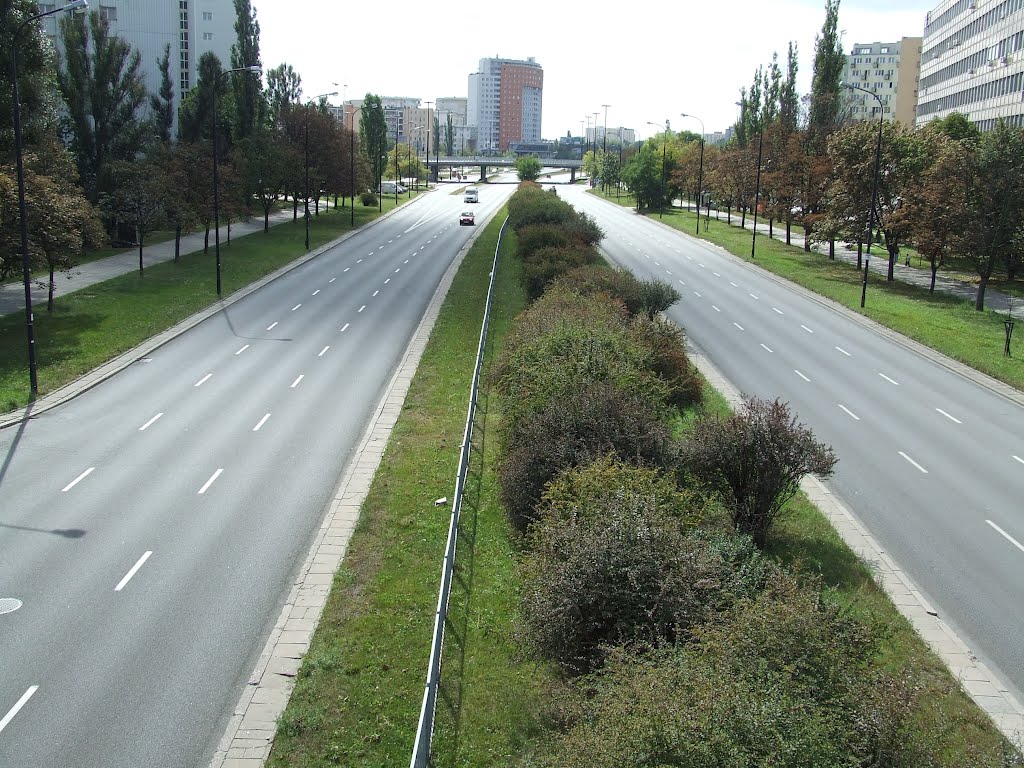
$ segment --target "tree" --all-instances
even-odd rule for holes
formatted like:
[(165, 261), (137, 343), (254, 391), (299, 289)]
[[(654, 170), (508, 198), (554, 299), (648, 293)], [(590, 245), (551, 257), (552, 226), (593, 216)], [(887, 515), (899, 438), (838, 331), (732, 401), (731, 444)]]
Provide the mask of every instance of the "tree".
[(157, 94), (150, 94), (149, 99), (153, 128), (162, 144), (169, 144), (171, 140), (171, 129), (174, 117), (174, 108), (173, 101), (174, 91), (170, 73), (170, 64), (169, 60), (170, 44), (166, 44), (164, 54), (157, 62), (161, 75), (161, 84)]
[(841, 34), (838, 30), (838, 16), (840, 0), (825, 0), (826, 17), (820, 35), (816, 38), (808, 128), (812, 145), (818, 154), (824, 154), (827, 140), (838, 126), (841, 111), (840, 84), (846, 58), (842, 46)]
[(380, 97), (368, 92), (365, 97), (361, 113), (360, 124), (360, 134), (361, 142), (372, 170), (375, 188), (379, 191), (387, 159), (387, 127), (383, 108)]
[(110, 171), (113, 183), (113, 191), (105, 195), (101, 202), (101, 206), (105, 212), (117, 221), (129, 224), (135, 228), (138, 247), (140, 277), (144, 272), (143, 251), (145, 236), (165, 223), (163, 201), (166, 191), (166, 179), (159, 171), (159, 166), (151, 160), (141, 162), (119, 162), (112, 164)]
[(91, 11), (86, 19), (80, 16), (64, 16), (60, 21), (60, 32), (66, 57), (58, 73), (58, 84), (67, 109), (65, 124), (87, 198), (94, 203), (111, 188), (109, 165), (116, 162), (133, 160), (144, 145), (146, 127), (137, 114), (147, 95), (142, 76), (140, 54), (121, 38), (109, 35), (109, 23), (96, 11)]
[(628, 190), (636, 197), (638, 210), (648, 207), (655, 207), (663, 197), (662, 159), (653, 141), (646, 141), (622, 171), (622, 179)]
[(214, 94), (215, 88), (218, 111), (218, 134), (222, 136), (230, 132), (230, 123), (223, 120), (228, 111), (225, 104), (226, 86), (221, 76), (224, 70), (217, 55), (208, 51), (200, 56), (198, 63), (198, 75), (196, 86), (189, 91), (183, 99), (179, 115), (178, 135), (180, 139), (191, 143), (212, 138)]
[(435, 110), (433, 117), (432, 135), (434, 147), (433, 147), (435, 156), (439, 155), (441, 140), (439, 117)]
[(786, 77), (781, 86), (779, 94), (779, 115), (783, 130), (787, 133), (795, 132), (799, 126), (800, 106), (799, 98), (796, 88), (796, 81), (798, 69), (797, 45), (790, 41), (788, 49)]
[(267, 85), (266, 96), (269, 123), (276, 126), (283, 109), (290, 105), (298, 103), (302, 96), (301, 77), (289, 64), (283, 63), (266, 72)]
[(965, 233), (963, 255), (974, 268), (980, 278), (975, 307), (979, 311), (984, 310), (984, 298), (987, 285), (997, 266), (1011, 267), (1021, 254), (1021, 222), (1024, 218), (1024, 129), (1010, 128), (1001, 119), (992, 131), (982, 134), (975, 156), (975, 167), (967, 185), (967, 196), (970, 213), (970, 226)]
[(516, 161), (516, 170), (520, 181), (536, 181), (540, 175), (542, 166), (539, 159), (535, 156), (521, 156)]
[[(232, 82), (235, 105), (235, 118), (236, 137), (243, 138), (249, 136), (265, 118), (265, 103), (262, 93), (262, 84), (259, 77), (251, 76), (235, 76)], [(253, 66), (262, 66), (259, 43), (260, 27), (250, 0), (234, 0), (236, 19), (234, 27), (237, 35), (237, 42), (232, 45), (230, 57), (231, 68), (239, 68)]]
[(683, 451), (683, 470), (700, 483), (719, 492), (732, 510), (733, 524), (737, 531), (751, 535), (755, 542), (764, 546), (771, 526), (784, 505), (797, 492), (801, 478), (809, 473), (823, 478), (831, 474), (837, 460), (831, 448), (816, 442), (812, 432), (798, 423), (785, 404), (777, 400), (770, 402), (751, 398), (746, 401), (739, 412), (725, 417), (712, 416), (699, 418)]
[(446, 116), (445, 137), (445, 154), (450, 157), (454, 156), (455, 134), (452, 115), (450, 113)]
[(937, 271), (960, 250), (962, 235), (970, 229), (970, 215), (967, 198), (967, 191), (971, 171), (972, 149), (964, 142), (951, 139), (937, 127), (928, 126), (924, 129), (928, 134), (934, 160), (924, 173), (920, 184), (909, 189), (904, 215), (908, 218), (918, 253), (929, 262), (931, 275), (929, 292), (934, 292)]
[(264, 231), (269, 231), (269, 214), (274, 205), (284, 194), (287, 178), (287, 168), (302, 161), (292, 153), (289, 157), (289, 147), (281, 134), (266, 127), (259, 127), (251, 135), (238, 142), (235, 152), (244, 190), (258, 201), (264, 214)]

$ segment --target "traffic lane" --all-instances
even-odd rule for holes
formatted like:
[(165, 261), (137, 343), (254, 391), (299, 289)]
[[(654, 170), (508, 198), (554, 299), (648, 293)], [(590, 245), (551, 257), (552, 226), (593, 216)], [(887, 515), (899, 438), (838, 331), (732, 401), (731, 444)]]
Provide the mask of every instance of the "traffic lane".
[[(899, 449), (891, 449), (891, 445), (908, 445), (905, 435), (901, 437), (894, 437), (887, 447), (875, 447), (867, 457), (855, 458), (851, 448), (847, 444), (849, 427), (841, 424), (838, 430), (821, 429), (821, 424), (829, 422), (826, 414), (831, 414), (831, 421), (836, 421), (838, 411), (833, 410), (835, 403), (827, 403), (822, 414), (815, 413), (813, 409), (805, 407), (797, 403), (801, 417), (804, 421), (814, 425), (819, 437), (824, 434), (832, 437), (831, 441), (838, 449), (840, 456), (845, 457), (837, 473), (837, 480), (848, 494), (851, 487), (859, 490), (859, 483), (842, 483), (847, 469), (851, 464), (865, 465), (869, 463), (876, 453), (884, 453), (890, 451), (911, 471), (915, 471), (912, 457), (904, 458), (910, 454), (905, 450), (901, 453)], [(930, 571), (933, 566), (959, 562), (963, 555), (963, 549), (950, 544), (968, 537), (972, 543), (982, 541), (988, 532), (983, 530), (983, 521), (976, 518), (965, 520), (966, 529), (962, 526), (946, 530), (941, 542), (933, 542), (933, 548), (910, 546), (897, 557), (903, 563), (909, 553), (918, 550), (911, 556), (923, 563)], [(995, 634), (1004, 638), (1013, 637), (1013, 609), (1009, 612), (998, 607), (1002, 603), (1011, 600), (1013, 605), (1021, 604), (1017, 595), (998, 590), (989, 589), (985, 594), (993, 596), (987, 609), (976, 600), (972, 604), (979, 607), (970, 611), (972, 631), (965, 632), (964, 636), (976, 642), (976, 647), (984, 647), (989, 644), (980, 641), (987, 635), (986, 627), (990, 627)], [(995, 583), (1004, 585), (1017, 583), (1022, 561), (1012, 556), (1008, 547), (984, 560), (985, 565), (984, 570), (994, 569), (996, 573), (978, 573), (975, 581), (965, 593), (954, 594), (956, 583), (953, 592), (945, 592), (936, 600), (937, 604), (948, 605), (950, 599), (957, 600), (969, 599), (972, 593), (983, 586)], [(949, 485), (933, 497), (930, 503), (925, 505), (932, 510), (929, 515), (944, 514), (936, 511), (943, 508), (942, 503), (952, 498), (959, 499), (946, 514), (942, 519), (947, 522), (957, 517), (956, 512), (962, 512), (969, 500), (953, 492), (964, 486), (964, 478), (962, 474), (957, 474), (947, 469), (943, 473), (950, 481)], [(775, 397), (781, 392), (787, 392), (794, 384), (781, 379), (776, 385), (758, 388), (758, 384), (764, 384), (764, 371), (760, 368), (757, 375), (750, 379), (747, 391), (758, 394), (763, 397)], [(736, 357), (736, 370), (725, 372), (737, 383), (744, 382), (743, 372), (749, 367), (749, 362), (755, 353), (752, 347), (746, 345)], [(993, 654), (998, 660), (994, 667), (1002, 670), (1011, 680), (1019, 679), (1018, 662), (1014, 656), (1007, 658), (1003, 655)], [(903, 498), (902, 508), (909, 508), (920, 505), (918, 501), (901, 493), (906, 488), (897, 482), (895, 491), (885, 497), (886, 506), (896, 499)], [(631, 255), (635, 267), (643, 269), (652, 277), (658, 277), (658, 272), (651, 268), (657, 263), (650, 261), (643, 253)], [(913, 539), (913, 532), (916, 527), (931, 526), (930, 530), (935, 530), (935, 523), (927, 516), (916, 525), (905, 525), (899, 533), (899, 537)], [(921, 414), (924, 433), (929, 431), (929, 425), (940, 425), (943, 420), (954, 423), (946, 414), (940, 412), (934, 419), (930, 417), (934, 414)], [(1012, 501), (1013, 495), (1009, 494), (996, 499), (988, 508), (1017, 511)], [(933, 436), (918, 443), (926, 456), (929, 447), (944, 444), (949, 435)], [(884, 537), (886, 529), (892, 527), (890, 516), (883, 513), (880, 521), (867, 524), (876, 532), (881, 530)], [(947, 370), (928, 361), (926, 362), (936, 368), (923, 377), (923, 381), (930, 382), (949, 374)], [(711, 339), (705, 339), (703, 345), (715, 345), (711, 355), (717, 360), (720, 355), (720, 338), (717, 333), (711, 334)], [(694, 340), (700, 342), (699, 334), (694, 333), (698, 325), (692, 318), (683, 318), (682, 323)], [(999, 488), (1008, 488), (1005, 475), (997, 472), (995, 477), (987, 484), (983, 478), (979, 482)], [(848, 386), (850, 373), (845, 371), (841, 381), (834, 382), (835, 388), (829, 391), (841, 392), (843, 387)], [(882, 465), (876, 466), (871, 475), (879, 474), (891, 474), (891, 459)], [(882, 423), (886, 425), (903, 416), (898, 409), (881, 418)], [(691, 307), (703, 298), (695, 295), (701, 292), (696, 290), (687, 306)], [(1005, 410), (1005, 406), (1000, 397), (993, 406), (998, 411)], [(847, 346), (854, 346), (852, 339), (856, 338), (858, 345), (865, 334), (853, 335)], [(982, 450), (988, 447), (983, 437), (975, 439), (975, 444), (982, 446)], [(933, 550), (942, 550), (944, 547), (947, 551), (941, 556), (936, 557)], [(699, 264), (690, 276), (701, 275)], [(982, 465), (989, 466), (998, 464), (997, 458)], [(976, 474), (970, 474), (969, 480), (979, 481)], [(981, 613), (987, 613), (988, 620), (978, 618)], [(850, 506), (856, 508), (860, 505), (856, 502)], [(863, 351), (857, 347), (858, 356)], [(1010, 629), (1006, 627), (1007, 621), (1011, 624)], [(705, 285), (701, 284), (705, 291), (709, 290)], [(753, 325), (758, 327), (758, 321), (754, 321)], [(856, 473), (856, 477), (862, 477), (861, 473)], [(798, 348), (805, 345), (797, 343)], [(809, 368), (810, 362), (803, 367)], [(879, 383), (884, 380), (879, 376)], [(948, 572), (944, 578), (949, 579)], [(993, 453), (989, 449), (986, 454)]]

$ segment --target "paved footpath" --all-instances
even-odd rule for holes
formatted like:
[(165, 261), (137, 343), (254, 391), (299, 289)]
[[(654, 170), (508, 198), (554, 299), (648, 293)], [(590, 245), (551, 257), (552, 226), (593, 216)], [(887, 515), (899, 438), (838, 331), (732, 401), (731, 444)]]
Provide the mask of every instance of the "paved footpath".
[[(1010, 306), (1013, 318), (1024, 321), (1024, 297), (1009, 297), (1004, 293), (988, 288), (985, 295), (985, 308), (1005, 314)], [(976, 300), (977, 286), (971, 283), (946, 277), (940, 271), (936, 276), (936, 291), (956, 296), (972, 303)], [(915, 285), (927, 290), (930, 284), (930, 270), (897, 263), (894, 267), (894, 280)], [(887, 276), (888, 255), (884, 247), (873, 247), (869, 266), (872, 272)], [(836, 241), (835, 258), (853, 264), (857, 262), (856, 248), (847, 247), (842, 241)], [(791, 233), (791, 245), (803, 248), (805, 239), (801, 228), (795, 227)], [(776, 222), (773, 229), (773, 239), (785, 242), (785, 224)], [(828, 256), (828, 244), (812, 243), (811, 250)], [(768, 236), (769, 225), (759, 218), (757, 227), (758, 235)], [(728, 218), (725, 212), (713, 210), (712, 215), (723, 222)], [(735, 210), (731, 216), (733, 225), (738, 227), (742, 218)], [(746, 229), (752, 226), (752, 217), (747, 215)]]
[[(70, 271), (55, 274), (56, 300), (66, 294), (138, 269), (138, 247), (117, 254), (73, 267)], [(0, 285), (0, 316), (23, 312), (25, 305), (23, 280), (17, 279), (11, 282)], [(174, 239), (143, 247), (143, 261), (145, 266), (172, 260), (174, 256)], [(47, 300), (46, 274), (38, 271), (33, 277), (32, 298), (34, 313), (45, 308)], [(263, 231), (264, 221), (262, 215), (242, 222), (232, 223), (230, 227), (232, 239)], [(204, 246), (205, 233), (201, 231), (181, 236), (180, 251), (182, 255), (201, 251)], [(292, 219), (292, 210), (288, 209), (271, 213), (269, 220), (270, 227)], [(223, 224), (220, 228), (222, 248), (227, 240), (228, 224)], [(214, 234), (211, 229), (210, 238), (210, 253), (213, 258)]]

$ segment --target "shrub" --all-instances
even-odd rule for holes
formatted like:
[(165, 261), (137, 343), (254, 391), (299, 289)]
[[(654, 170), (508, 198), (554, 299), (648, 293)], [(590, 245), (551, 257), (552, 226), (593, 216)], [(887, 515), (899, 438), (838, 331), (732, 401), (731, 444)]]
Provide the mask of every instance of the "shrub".
[(686, 409), (699, 404), (703, 398), (703, 380), (686, 355), (683, 330), (664, 319), (636, 319), (631, 328), (634, 338), (652, 350), (652, 361), (651, 370), (668, 385), (668, 403), (680, 409)]
[(569, 232), (561, 225), (549, 223), (536, 223), (522, 226), (517, 232), (517, 253), (523, 261), (529, 260), (532, 255), (541, 249), (553, 247), (566, 247), (573, 243), (573, 239)]
[(639, 312), (652, 319), (659, 313), (664, 311), (681, 299), (681, 294), (672, 286), (659, 280), (651, 280), (641, 282), (641, 302)]
[(601, 260), (596, 250), (591, 247), (578, 244), (571, 244), (562, 246), (544, 247), (534, 252), (528, 259), (524, 259), (522, 273), (528, 298), (533, 302), (540, 297), (553, 280), (568, 271), (582, 266), (596, 264)]
[(514, 431), (505, 438), (506, 450), (498, 462), (497, 469), (501, 499), (512, 523), (519, 531), (525, 531), (535, 517), (535, 508), (547, 483), (563, 470), (586, 464), (609, 453), (623, 460), (650, 467), (669, 468), (676, 459), (676, 448), (665, 423), (656, 419), (657, 406), (641, 393), (628, 392), (604, 381), (588, 380), (581, 377), (552, 392), (540, 410), (524, 413), (515, 425)]
[(683, 450), (682, 463), (685, 472), (720, 493), (731, 508), (734, 526), (738, 531), (750, 534), (758, 544), (763, 545), (772, 524), (782, 507), (797, 491), (801, 478), (808, 473), (823, 477), (832, 474), (836, 458), (831, 448), (816, 442), (812, 432), (798, 423), (786, 404), (749, 398), (739, 412), (724, 418), (714, 416), (698, 419)]
[(546, 194), (540, 186), (533, 182), (523, 182), (508, 201), (509, 225), (518, 233), (524, 225), (546, 223), (561, 224), (572, 220), (576, 214), (574, 209), (569, 203), (554, 195)]
[(567, 768), (632, 768), (676, 765), (697, 768), (747, 768), (751, 766), (836, 768), (878, 764), (865, 761), (858, 727), (860, 698), (867, 688), (865, 670), (877, 647), (873, 632), (839, 607), (829, 593), (797, 583), (796, 578), (773, 568), (768, 577), (768, 588), (754, 598), (741, 598), (725, 619), (707, 624), (698, 632), (697, 641), (643, 656), (623, 653), (612, 659), (606, 672), (588, 681), (588, 700), (576, 700), (567, 715), (575, 720), (545, 764)]
[(630, 314), (635, 316), (642, 308), (642, 283), (628, 270), (621, 268), (611, 268), (603, 264), (593, 264), (572, 269), (559, 276), (554, 282), (558, 287), (587, 296), (603, 294), (623, 302)]
[(567, 471), (551, 484), (529, 536), (530, 548), (523, 565), (523, 621), (528, 644), (545, 657), (555, 661), (568, 671), (581, 673), (599, 664), (606, 647), (617, 645), (656, 647), (683, 639), (690, 628), (726, 610), (738, 598), (755, 594), (763, 585), (769, 565), (747, 537), (688, 532), (687, 527), (702, 516), (693, 499), (675, 488), (673, 482), (653, 469), (629, 465), (607, 456), (587, 466)]
[(367, 207), (378, 205), (378, 198), (376, 194), (370, 191), (365, 191), (360, 194), (360, 199), (362, 204)]

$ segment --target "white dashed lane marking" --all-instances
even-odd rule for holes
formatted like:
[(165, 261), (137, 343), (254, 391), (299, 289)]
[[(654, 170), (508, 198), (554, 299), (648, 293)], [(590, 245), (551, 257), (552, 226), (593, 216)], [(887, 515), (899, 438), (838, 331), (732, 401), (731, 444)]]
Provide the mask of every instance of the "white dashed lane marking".
[(90, 467), (82, 473), (62, 489), (62, 492), (66, 492), (71, 489), (87, 476), (94, 471), (95, 467)]
[(838, 407), (841, 409), (855, 420), (860, 420), (860, 418), (850, 410), (842, 404), (838, 404)]
[(924, 474), (928, 474), (928, 471), (926, 469), (911, 458), (905, 453), (899, 450), (899, 454), (921, 472)]

